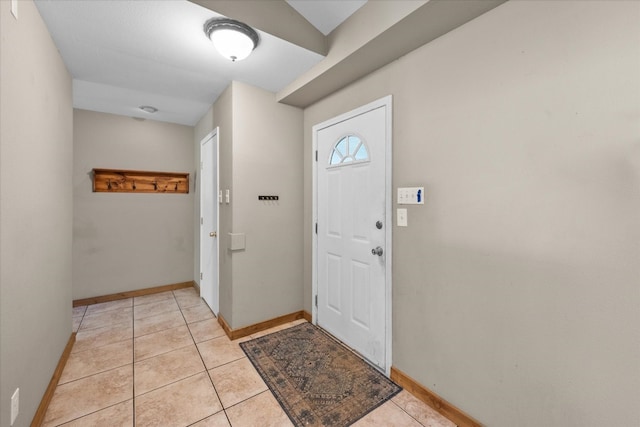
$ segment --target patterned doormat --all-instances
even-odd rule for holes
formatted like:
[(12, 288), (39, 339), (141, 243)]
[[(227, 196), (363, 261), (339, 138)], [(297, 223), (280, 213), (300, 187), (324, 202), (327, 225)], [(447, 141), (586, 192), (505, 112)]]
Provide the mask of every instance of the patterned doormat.
[(350, 425), (400, 392), (401, 388), (334, 339), (315, 326), (305, 322), (290, 328), (239, 344), (242, 348), (293, 423), (298, 427), (313, 426), (341, 427)]

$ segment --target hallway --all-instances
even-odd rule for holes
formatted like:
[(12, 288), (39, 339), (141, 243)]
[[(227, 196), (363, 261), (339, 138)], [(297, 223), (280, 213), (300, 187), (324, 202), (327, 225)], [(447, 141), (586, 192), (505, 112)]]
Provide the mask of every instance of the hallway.
[[(229, 340), (213, 315), (194, 288), (183, 289), (87, 306), (73, 308), (73, 327), (77, 334), (75, 343), (45, 418), (44, 426), (194, 426), (203, 427), (234, 426), (292, 426), (290, 421), (239, 346), (239, 342), (297, 324), (301, 320), (234, 341)], [(406, 391), (402, 392), (357, 422), (355, 426), (375, 426), (450, 427), (454, 425)]]

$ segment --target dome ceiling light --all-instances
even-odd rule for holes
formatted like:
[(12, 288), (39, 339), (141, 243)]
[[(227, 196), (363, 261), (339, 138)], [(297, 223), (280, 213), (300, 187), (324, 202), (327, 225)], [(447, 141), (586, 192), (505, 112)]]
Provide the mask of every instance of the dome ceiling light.
[(241, 22), (226, 18), (214, 18), (207, 21), (204, 25), (204, 31), (220, 54), (234, 62), (244, 59), (249, 56), (259, 43), (259, 37), (256, 31), (247, 25)]
[(157, 112), (158, 110), (158, 109), (152, 106), (142, 105), (144, 106), (140, 106), (139, 109), (148, 113), (152, 114)]

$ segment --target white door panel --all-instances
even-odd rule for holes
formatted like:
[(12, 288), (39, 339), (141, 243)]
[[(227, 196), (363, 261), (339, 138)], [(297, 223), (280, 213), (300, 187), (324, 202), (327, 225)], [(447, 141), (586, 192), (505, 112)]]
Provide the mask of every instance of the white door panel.
[(217, 201), (218, 187), (218, 136), (217, 130), (202, 140), (201, 148), (200, 194), (201, 208), (200, 257), (201, 274), (200, 283), (200, 292), (201, 296), (217, 316), (219, 310), (218, 271), (218, 241), (217, 237), (218, 221), (218, 205)]
[[(387, 144), (388, 136), (387, 127), (390, 105), (385, 104), (354, 115), (346, 119), (314, 127), (317, 148), (316, 185), (317, 234), (316, 241), (317, 302), (316, 323), (347, 344), (381, 369), (387, 369), (388, 325), (390, 321), (387, 275), (387, 234), (391, 221), (386, 216), (389, 209), (387, 201)], [(381, 256), (371, 253), (378, 246), (384, 251)]]

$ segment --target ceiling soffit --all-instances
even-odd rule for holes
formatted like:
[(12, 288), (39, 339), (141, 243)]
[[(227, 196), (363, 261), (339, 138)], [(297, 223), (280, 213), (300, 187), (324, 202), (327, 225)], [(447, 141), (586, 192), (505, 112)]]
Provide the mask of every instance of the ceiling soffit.
[(328, 37), (330, 44), (328, 56), (278, 93), (277, 100), (283, 103), (303, 108), (308, 106), (427, 43), (466, 23), (498, 6), (508, 0), (460, 1), (437, 0), (417, 1), (411, 0), (390, 2), (370, 1), (334, 30)]
[(239, 20), (266, 32), (309, 50), (327, 56), (321, 61), (277, 93), (277, 100), (282, 103), (304, 108), (410, 52), (498, 6), (508, 0), (461, 0), (457, 1), (443, 0), (415, 0), (369, 1), (326, 37), (283, 0), (277, 1), (249, 0), (242, 1), (230, 0), (189, 0), (218, 13)]

